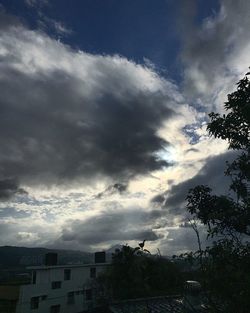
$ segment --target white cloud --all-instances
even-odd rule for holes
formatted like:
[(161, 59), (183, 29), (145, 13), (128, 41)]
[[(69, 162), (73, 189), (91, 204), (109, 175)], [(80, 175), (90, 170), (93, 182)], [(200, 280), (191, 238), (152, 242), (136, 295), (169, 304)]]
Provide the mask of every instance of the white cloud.
[(250, 35), (248, 30), (250, 26), (249, 11), (250, 13), (250, 2), (243, 0), (238, 1), (226, 0), (222, 0), (219, 12), (204, 19), (202, 24), (198, 26), (194, 26), (191, 22), (193, 15), (192, 9), (189, 15), (184, 22), (184, 26), (182, 30), (183, 37), (185, 41), (182, 57), (185, 65), (184, 73), (185, 83), (185, 91), (194, 102), (200, 96), (200, 103), (209, 111), (213, 110), (222, 111), (223, 105), (227, 94), (233, 91), (237, 82), (246, 72), (250, 63)]
[(24, 0), (25, 4), (29, 7), (41, 7), (45, 6), (49, 4), (49, 1), (47, 0)]
[[(35, 180), (38, 174), (40, 183), (61, 182), (68, 179), (73, 180), (78, 177), (91, 179), (98, 175), (110, 177), (118, 176), (122, 181), (138, 174), (144, 175), (153, 170), (161, 169), (167, 162), (158, 158), (155, 154), (168, 144), (167, 138), (163, 140), (157, 133), (162, 124), (172, 116), (177, 115), (179, 110), (176, 104), (183, 100), (176, 86), (160, 77), (152, 69), (135, 63), (120, 56), (104, 56), (87, 54), (81, 51), (78, 52), (40, 32), (28, 30), (22, 26), (15, 26), (1, 33), (1, 70), (0, 83), (2, 87), (1, 101), (8, 124), (2, 123), (2, 133), (4, 133), (0, 158), (2, 165), (1, 176), (17, 176), (21, 182)], [(33, 160), (31, 167), (29, 157)]]

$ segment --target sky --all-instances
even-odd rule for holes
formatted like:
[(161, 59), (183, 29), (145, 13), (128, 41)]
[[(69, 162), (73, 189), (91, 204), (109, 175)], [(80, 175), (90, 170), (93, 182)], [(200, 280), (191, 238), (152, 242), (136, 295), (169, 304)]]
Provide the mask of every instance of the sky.
[[(162, 254), (171, 255), (197, 248), (195, 234), (188, 223), (188, 215), (185, 208), (185, 199), (189, 189), (199, 184), (206, 184), (212, 187), (215, 194), (227, 194), (229, 181), (224, 175), (225, 161), (234, 159), (235, 153), (228, 150), (226, 142), (209, 136), (206, 130), (209, 111), (224, 113), (223, 106), (228, 94), (236, 89), (236, 84), (246, 73), (250, 64), (250, 2), (246, 0), (233, 1), (177, 0), (1, 0), (0, 5), (0, 228), (0, 245), (10, 245), (95, 251), (109, 248), (118, 244), (128, 244), (134, 247), (145, 238), (147, 247), (153, 254), (159, 249)], [(205, 230), (201, 227), (201, 236), (205, 238)]]

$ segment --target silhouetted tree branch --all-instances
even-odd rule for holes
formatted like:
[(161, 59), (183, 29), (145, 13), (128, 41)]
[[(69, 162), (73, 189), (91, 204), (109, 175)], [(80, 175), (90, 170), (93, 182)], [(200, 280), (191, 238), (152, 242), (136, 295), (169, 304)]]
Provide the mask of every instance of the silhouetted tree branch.
[[(187, 197), (187, 209), (193, 218), (198, 220), (207, 227), (207, 236), (215, 239), (214, 243), (202, 253), (206, 256), (205, 263), (202, 262), (204, 278), (210, 294), (211, 309), (211, 313), (217, 310), (214, 304), (218, 302), (224, 308), (224, 312), (245, 313), (249, 312), (250, 302), (250, 245), (248, 241), (248, 236), (250, 236), (250, 82), (248, 78), (249, 73), (237, 84), (237, 90), (228, 95), (228, 100), (224, 106), (227, 113), (222, 115), (213, 112), (209, 114), (211, 120), (207, 128), (211, 136), (227, 140), (229, 144), (229, 149), (237, 150), (239, 154), (235, 160), (231, 164), (227, 161), (227, 168), (224, 174), (231, 178), (230, 192), (234, 193), (232, 197), (221, 195), (214, 195), (208, 186), (197, 186), (190, 190)], [(196, 223), (191, 225), (197, 235), (198, 231)], [(199, 249), (201, 255), (201, 245), (199, 236), (197, 236)]]

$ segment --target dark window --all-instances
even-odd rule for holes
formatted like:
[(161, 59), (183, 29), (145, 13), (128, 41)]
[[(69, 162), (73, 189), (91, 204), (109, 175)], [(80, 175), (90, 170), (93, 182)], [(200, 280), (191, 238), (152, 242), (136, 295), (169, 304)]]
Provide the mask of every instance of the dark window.
[(67, 304), (74, 304), (75, 303), (74, 292), (68, 292), (67, 297)]
[(90, 277), (92, 278), (96, 278), (96, 268), (94, 267), (92, 268), (90, 268)]
[(92, 300), (92, 290), (91, 289), (87, 289), (86, 292), (86, 300)]
[(36, 284), (36, 271), (33, 271), (32, 274), (32, 284)]
[(50, 313), (60, 313), (60, 305), (54, 305), (50, 307)]
[(64, 269), (64, 280), (70, 280), (71, 278), (71, 270), (69, 269)]
[(53, 281), (51, 285), (51, 288), (54, 289), (60, 289), (61, 287), (61, 281)]
[(32, 297), (30, 303), (30, 308), (33, 309), (38, 309), (39, 305), (39, 297)]

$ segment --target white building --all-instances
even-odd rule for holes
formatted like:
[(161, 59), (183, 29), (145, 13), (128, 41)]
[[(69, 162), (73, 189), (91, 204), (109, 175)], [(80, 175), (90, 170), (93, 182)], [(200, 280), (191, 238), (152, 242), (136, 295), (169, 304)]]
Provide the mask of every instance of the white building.
[(19, 298), (16, 309), (16, 313), (79, 313), (96, 306), (97, 294), (96, 282), (95, 278), (110, 264), (106, 263), (95, 263), (93, 264), (69, 265), (49, 265), (30, 267), (32, 271), (32, 283), (29, 285), (23, 285), (20, 289)]

